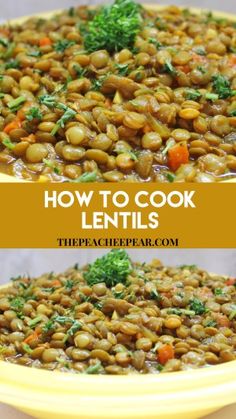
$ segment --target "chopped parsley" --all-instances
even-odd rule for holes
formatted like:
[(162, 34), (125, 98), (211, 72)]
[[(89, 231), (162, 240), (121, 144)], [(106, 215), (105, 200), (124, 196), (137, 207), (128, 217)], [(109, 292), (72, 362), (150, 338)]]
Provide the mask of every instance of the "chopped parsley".
[(61, 173), (60, 169), (54, 164), (56, 163), (52, 161), (47, 159), (43, 159), (43, 163), (48, 167), (52, 169), (55, 174), (60, 175)]
[(179, 268), (182, 269), (186, 269), (193, 270), (197, 268), (197, 265), (193, 264), (191, 265), (180, 265)]
[(67, 280), (66, 281), (64, 285), (67, 290), (71, 290), (72, 289), (74, 285), (74, 281), (69, 279)]
[(59, 53), (64, 53), (66, 49), (76, 44), (75, 41), (71, 41), (67, 39), (63, 39), (58, 41), (54, 44), (54, 50)]
[(219, 296), (224, 295), (224, 293), (222, 289), (223, 288), (217, 288), (214, 290), (214, 294), (217, 296)]
[(205, 94), (205, 98), (208, 100), (214, 101), (219, 99), (219, 95), (214, 93), (208, 92)]
[(161, 296), (160, 295), (156, 289), (152, 289), (150, 293), (151, 300), (152, 299), (159, 301), (161, 300)]
[(80, 78), (84, 77), (87, 71), (88, 70), (84, 68), (77, 64), (74, 64), (73, 67), (74, 71), (75, 71), (78, 78)]
[(35, 119), (40, 120), (42, 120), (43, 115), (42, 114), (42, 113), (38, 107), (33, 107), (29, 109), (29, 110), (26, 114), (26, 119), (29, 121), (31, 121)]
[(203, 74), (204, 74), (208, 71), (207, 70), (204, 66), (198, 65), (197, 68), (197, 70), (201, 72)]
[(33, 328), (39, 323), (42, 321), (42, 317), (40, 316), (38, 316), (28, 322), (28, 326), (31, 328)]
[(23, 96), (19, 96), (18, 98), (14, 99), (9, 102), (8, 103), (7, 105), (9, 109), (13, 112), (14, 112), (18, 111), (26, 100), (27, 99)]
[(80, 183), (84, 183), (95, 182), (97, 178), (97, 172), (95, 171), (91, 172), (85, 172), (80, 176), (76, 179), (71, 182)]
[(134, 46), (135, 40), (141, 26), (141, 13), (140, 15), (141, 6), (133, 1), (131, 0), (115, 0), (113, 4), (109, 4), (101, 7), (94, 17), (93, 20), (88, 23), (87, 27), (83, 27), (84, 37), (84, 43), (85, 49), (89, 52), (105, 49), (109, 52), (116, 52), (125, 48), (132, 49)]
[(13, 68), (18, 69), (20, 65), (18, 60), (16, 59), (12, 59), (8, 61), (5, 65), (5, 69), (11, 69)]
[(102, 366), (101, 362), (99, 361), (94, 365), (92, 365), (88, 367), (85, 371), (86, 374), (98, 374)]
[(171, 183), (173, 183), (175, 179), (175, 175), (173, 173), (167, 172), (165, 174), (167, 180)]
[(31, 355), (33, 351), (29, 345), (25, 343), (22, 343), (22, 349), (27, 353), (30, 355)]
[(148, 42), (155, 45), (157, 49), (159, 49), (163, 46), (159, 41), (154, 38), (150, 38), (149, 37)]
[(131, 273), (132, 267), (130, 259), (126, 251), (122, 249), (112, 249), (110, 252), (100, 258), (96, 259), (96, 261), (88, 266), (88, 270), (84, 273), (84, 277), (87, 282), (90, 286), (99, 283), (104, 282), (108, 287), (112, 287), (119, 283), (126, 283), (127, 276)]
[(126, 294), (122, 291), (116, 292), (118, 291), (113, 291), (113, 296), (117, 299), (123, 299), (125, 295)]
[(121, 64), (117, 63), (116, 65), (115, 63), (115, 67), (117, 70), (119, 75), (123, 76), (127, 76), (128, 75), (130, 70), (129, 69), (129, 64)]
[[(65, 112), (57, 122), (51, 133), (52, 136), (56, 134), (58, 130), (58, 129), (66, 127), (65, 126), (65, 124), (75, 116), (77, 112), (69, 107), (64, 105), (63, 108)], [(61, 109), (63, 107), (60, 107), (60, 103), (58, 103), (58, 105), (56, 107)]]
[(189, 88), (186, 88), (185, 91), (186, 99), (195, 101), (199, 99), (202, 96), (200, 92), (197, 90)]

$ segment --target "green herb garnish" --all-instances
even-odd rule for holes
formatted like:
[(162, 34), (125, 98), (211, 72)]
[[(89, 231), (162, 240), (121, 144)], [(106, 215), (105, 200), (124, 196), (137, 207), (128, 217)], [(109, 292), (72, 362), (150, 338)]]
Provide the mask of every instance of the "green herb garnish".
[(84, 68), (77, 64), (74, 64), (73, 67), (74, 71), (75, 71), (78, 78), (80, 78), (84, 77), (87, 71), (88, 70)]
[(177, 74), (177, 70), (175, 68), (172, 64), (170, 60), (166, 60), (163, 67), (163, 71), (173, 76), (175, 76)]
[(19, 67), (19, 61), (16, 59), (12, 59), (5, 64), (5, 69), (11, 69), (13, 68), (18, 69)]
[(204, 303), (200, 300), (198, 298), (194, 297), (194, 298), (190, 300), (190, 305), (189, 303), (190, 310), (192, 310), (194, 311), (196, 315), (200, 315), (205, 313), (209, 311), (206, 307)]
[(140, 12), (141, 8), (140, 5), (131, 0), (115, 0), (114, 4), (102, 6), (91, 22), (89, 22), (87, 28), (83, 28), (84, 32), (84, 45), (87, 51), (91, 52), (103, 49), (105, 49), (110, 52), (115, 52), (127, 48), (132, 49), (134, 46), (135, 38), (141, 27), (141, 16)]
[(189, 88), (187, 88), (185, 89), (186, 95), (186, 99), (195, 101), (199, 99), (201, 97), (201, 93), (197, 90)]
[(40, 120), (42, 120), (43, 115), (42, 114), (42, 113), (38, 107), (33, 107), (29, 109), (29, 110), (26, 114), (26, 119), (29, 121), (31, 121), (35, 119)]
[(130, 70), (129, 69), (129, 64), (121, 64), (117, 63), (116, 65), (115, 63), (115, 67), (117, 70), (119, 75), (123, 76), (127, 76), (128, 75)]
[(155, 45), (157, 49), (160, 49), (162, 47), (164, 46), (159, 42), (159, 41), (154, 38), (150, 38), (149, 37), (148, 42)]
[(220, 99), (225, 99), (232, 96), (236, 95), (236, 90), (233, 90), (231, 89), (229, 80), (224, 76), (220, 74), (217, 74), (212, 77), (213, 84), (213, 88), (214, 90), (218, 95)]
[(113, 291), (113, 296), (117, 299), (123, 299), (125, 295), (126, 294), (122, 291), (116, 292), (118, 291)]
[(86, 374), (98, 374), (102, 366), (100, 361), (99, 361), (94, 365), (92, 365), (88, 367), (85, 371)]
[(97, 259), (94, 263), (89, 265), (88, 270), (84, 273), (84, 277), (87, 282), (90, 286), (98, 283), (105, 282), (108, 287), (112, 287), (119, 283), (126, 283), (127, 276), (131, 273), (132, 267), (130, 259), (128, 255), (125, 250), (119, 249), (114, 249), (102, 257)]
[(193, 264), (191, 265), (180, 265), (179, 268), (182, 269), (186, 269), (193, 270), (197, 268), (197, 265)]
[(76, 44), (75, 41), (71, 41), (67, 39), (63, 39), (58, 41), (54, 44), (54, 48), (56, 52), (60, 53), (64, 53), (66, 49)]
[(219, 99), (219, 95), (214, 93), (208, 92), (205, 94), (205, 99), (209, 100), (214, 101)]
[(28, 322), (28, 326), (31, 328), (33, 328), (39, 323), (42, 321), (42, 317), (40, 316), (38, 316)]
[(22, 343), (22, 347), (25, 352), (31, 355), (33, 351), (29, 345), (25, 343)]
[(170, 183), (173, 183), (175, 179), (176, 176), (172, 173), (168, 172), (166, 173), (165, 174), (165, 175), (167, 179)]
[(81, 175), (81, 176), (71, 182), (80, 183), (84, 183), (95, 182), (97, 178), (97, 172), (95, 171), (91, 172), (86, 172)]
[(56, 163), (47, 159), (43, 159), (43, 163), (48, 167), (52, 169), (55, 174), (60, 175), (61, 173), (60, 169), (54, 164)]
[(2, 144), (10, 150), (13, 150), (15, 146), (10, 139), (11, 138), (5, 138), (2, 140)]
[(224, 293), (222, 289), (223, 288), (217, 288), (214, 290), (214, 294), (217, 296), (219, 296), (224, 295)]

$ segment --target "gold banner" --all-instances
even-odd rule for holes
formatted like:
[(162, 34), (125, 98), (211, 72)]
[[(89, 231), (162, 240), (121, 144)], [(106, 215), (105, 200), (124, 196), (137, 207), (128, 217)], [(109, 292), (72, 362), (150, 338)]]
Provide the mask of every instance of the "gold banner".
[(162, 247), (199, 248), (236, 247), (235, 206), (234, 202), (235, 184), (180, 184), (176, 185), (152, 184), (71, 184), (0, 184), (1, 202), (1, 225), (0, 248), (26, 247), (37, 248), (75, 247)]

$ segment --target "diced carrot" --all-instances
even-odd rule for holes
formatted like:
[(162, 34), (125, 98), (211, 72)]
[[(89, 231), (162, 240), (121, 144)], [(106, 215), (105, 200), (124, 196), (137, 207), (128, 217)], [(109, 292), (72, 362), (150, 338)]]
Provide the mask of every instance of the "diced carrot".
[(228, 278), (226, 282), (224, 283), (228, 286), (235, 285), (236, 283), (236, 279), (234, 278)]
[(44, 37), (39, 40), (39, 44), (41, 47), (46, 46), (52, 45), (52, 42), (50, 38), (48, 37)]
[(168, 360), (173, 359), (175, 354), (174, 355), (174, 350), (172, 346), (173, 345), (168, 344), (164, 344), (163, 346), (158, 349), (158, 361), (163, 365), (165, 365), (166, 364)]
[(26, 141), (30, 143), (34, 143), (36, 142), (36, 138), (35, 134), (31, 134), (26, 137), (22, 137), (21, 140), (22, 141)]
[(10, 30), (9, 29), (5, 27), (1, 27), (0, 30), (0, 34), (2, 34), (6, 36), (7, 38), (10, 34)]
[(7, 124), (4, 128), (4, 132), (8, 134), (11, 131), (18, 128), (21, 128), (21, 122), (19, 118), (17, 116), (13, 121)]
[(17, 111), (17, 118), (21, 121), (25, 120), (25, 118), (26, 118), (24, 109), (23, 108)]
[(25, 338), (23, 342), (28, 344), (33, 340), (37, 340), (38, 338), (39, 337), (37, 332), (35, 330), (33, 333), (26, 338)]
[(54, 280), (51, 282), (52, 286), (56, 287), (60, 287), (61, 286), (61, 282), (60, 281), (56, 279), (57, 280)]
[(229, 66), (231, 67), (235, 67), (236, 65), (236, 55), (231, 55), (228, 61)]
[(230, 326), (230, 322), (228, 318), (225, 315), (217, 313), (216, 319), (218, 326), (223, 327), (228, 327)]
[(192, 53), (192, 60), (197, 63), (204, 63), (206, 62), (206, 58), (203, 56), (196, 54), (197, 53)]
[(110, 108), (112, 104), (111, 99), (107, 98), (105, 101), (105, 107)]
[(168, 164), (169, 168), (173, 171), (176, 171), (181, 165), (189, 162), (189, 152), (186, 144), (184, 143), (179, 143), (181, 144), (177, 144), (168, 150)]
[(144, 133), (148, 133), (152, 131), (152, 130), (149, 124), (146, 124), (143, 129)]
[(186, 74), (190, 72), (191, 70), (189, 65), (187, 63), (186, 65), (178, 66), (176, 66), (176, 69), (181, 71), (185, 73)]

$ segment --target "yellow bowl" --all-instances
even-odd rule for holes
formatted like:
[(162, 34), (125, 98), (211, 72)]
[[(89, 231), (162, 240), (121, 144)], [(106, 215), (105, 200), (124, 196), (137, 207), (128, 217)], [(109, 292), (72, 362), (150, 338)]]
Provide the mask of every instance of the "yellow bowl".
[(173, 419), (197, 419), (213, 412), (230, 404), (236, 403), (236, 360), (215, 366), (171, 373), (138, 375), (138, 374), (118, 376), (75, 374), (31, 368), (0, 361), (0, 402), (8, 404), (36, 418), (49, 419)]
[[(13, 182), (29, 182), (26, 180), (18, 179), (12, 176), (0, 173), (0, 182), (4, 183)], [(214, 11), (214, 15), (220, 17), (236, 21), (236, 15), (231, 14), (229, 13), (218, 11)], [(45, 18), (49, 18), (53, 16), (53, 15), (61, 12), (63, 10), (53, 10), (55, 11), (47, 12), (43, 12), (33, 16), (35, 16)], [(24, 17), (17, 18), (10, 21), (10, 23), (15, 24), (20, 24), (22, 23), (30, 17), (34, 17), (32, 16), (22, 16)], [(159, 5), (145, 4), (145, 7), (154, 9), (155, 10), (160, 10), (167, 7), (165, 6), (167, 5)], [(208, 12), (210, 10), (194, 8), (191, 7), (191, 10), (196, 13)], [(221, 181), (221, 183), (234, 183), (236, 182), (236, 178), (235, 178), (227, 180)], [(95, 6), (90, 6), (91, 8)]]

